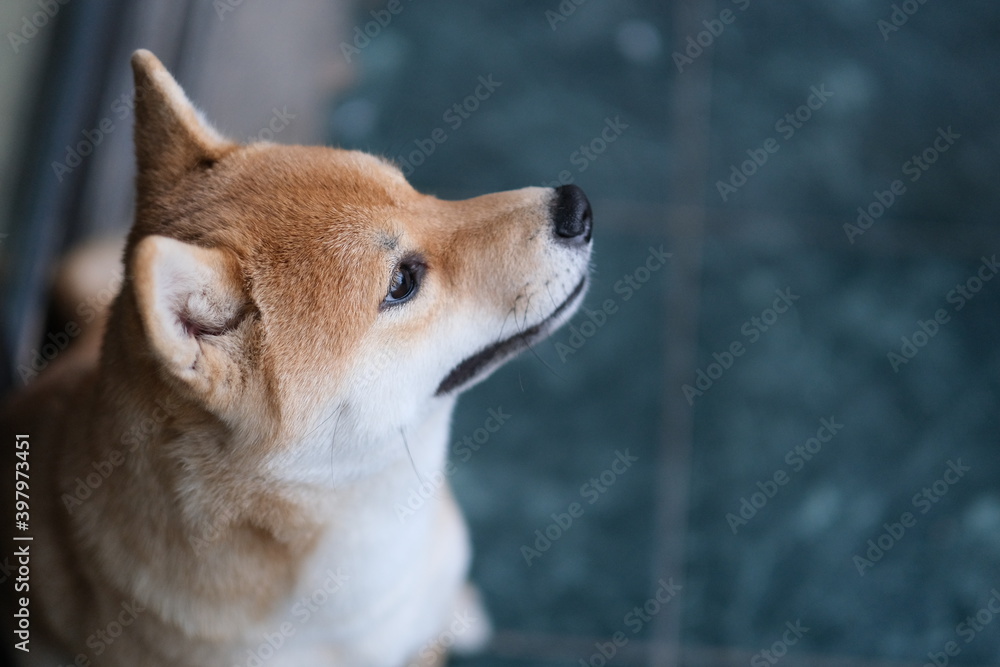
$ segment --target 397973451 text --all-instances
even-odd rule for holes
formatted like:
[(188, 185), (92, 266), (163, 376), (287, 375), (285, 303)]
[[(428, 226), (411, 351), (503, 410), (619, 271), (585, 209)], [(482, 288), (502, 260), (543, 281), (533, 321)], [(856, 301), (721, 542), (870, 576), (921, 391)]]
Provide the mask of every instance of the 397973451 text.
[(15, 452), (16, 460), (14, 472), (14, 519), (16, 531), (14, 537), (14, 561), (17, 567), (16, 576), (14, 580), (15, 602), (15, 611), (13, 615), (15, 620), (15, 648), (25, 652), (30, 652), (30, 617), (29, 613), (30, 569), (30, 544), (32, 537), (27, 534), (30, 524), (29, 468), (30, 440), (29, 435), (15, 435)]

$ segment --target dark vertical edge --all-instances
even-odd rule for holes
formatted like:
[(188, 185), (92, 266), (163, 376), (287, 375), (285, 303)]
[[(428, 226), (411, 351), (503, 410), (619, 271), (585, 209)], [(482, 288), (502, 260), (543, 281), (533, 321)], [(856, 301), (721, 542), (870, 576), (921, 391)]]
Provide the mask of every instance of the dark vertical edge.
[(32, 353), (43, 333), (49, 275), (54, 260), (74, 236), (74, 211), (85, 182), (87, 160), (59, 181), (51, 165), (66, 160), (66, 147), (80, 142), (81, 133), (96, 116), (106, 70), (107, 51), (114, 38), (122, 15), (129, 4), (128, 0), (115, 0), (101, 3), (69, 3), (63, 6), (51, 25), (50, 50), (46, 56), (23, 155), (18, 158), (23, 167), (16, 181), (11, 213), (9, 281), (1, 287), (3, 316), (0, 337), (1, 353), (9, 367), (2, 380), (4, 391), (22, 382), (17, 369), (20, 364), (30, 365)]
[[(668, 283), (664, 304), (666, 322), (663, 344), (665, 348), (664, 388), (660, 429), (662, 442), (657, 479), (659, 483), (656, 513), (656, 557), (652, 574), (654, 590), (660, 578), (672, 578), (683, 586), (678, 598), (665, 605), (653, 621), (653, 635), (648, 664), (680, 666), (684, 661), (682, 642), (682, 613), (686, 602), (685, 555), (691, 471), (691, 454), (694, 438), (693, 411), (684, 398), (680, 387), (694, 376), (697, 362), (703, 239), (706, 213), (704, 199), (709, 155), (711, 100), (711, 50), (707, 48), (700, 58), (673, 77), (672, 103), (667, 121), (671, 126), (671, 145), (674, 151), (668, 189), (671, 204), (667, 232), (672, 257), (668, 270)], [(715, 2), (711, 0), (683, 0), (675, 5), (672, 51), (681, 51), (688, 36), (702, 29), (702, 20), (715, 17)]]

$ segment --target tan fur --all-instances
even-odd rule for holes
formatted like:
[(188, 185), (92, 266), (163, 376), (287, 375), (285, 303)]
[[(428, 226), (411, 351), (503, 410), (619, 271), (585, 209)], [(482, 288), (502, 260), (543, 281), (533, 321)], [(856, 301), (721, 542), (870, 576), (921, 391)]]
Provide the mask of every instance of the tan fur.
[[(31, 435), (33, 646), (57, 652), (66, 663), (83, 654), (92, 665), (242, 665), (267, 631), (288, 619), (294, 596), (317, 588), (325, 572), (343, 565), (349, 582), (264, 665), (397, 665), (408, 659), (436, 662), (440, 655), (417, 656), (461, 595), (468, 555), (464, 526), (448, 491), (405, 526), (394, 523), (393, 507), (420, 478), (443, 464), (453, 396), (434, 396), (436, 384), (459, 362), (492, 343), (545, 320), (561, 302), (573, 299), (562, 320), (577, 306), (590, 246), (570, 251), (549, 240), (551, 190), (536, 187), (449, 203), (414, 191), (394, 166), (378, 158), (332, 148), (230, 143), (206, 125), (156, 58), (140, 50), (133, 58), (137, 91), (135, 144), (139, 169), (136, 219), (124, 252), (125, 282), (111, 309), (101, 354), (67, 353), (7, 405), (4, 434)], [(382, 307), (396, 263), (412, 251), (428, 266), (416, 298), (400, 307)], [(124, 602), (144, 609), (100, 655), (87, 639), (121, 614)], [(82, 500), (73, 500), (80, 481), (118, 454), (122, 461)]]

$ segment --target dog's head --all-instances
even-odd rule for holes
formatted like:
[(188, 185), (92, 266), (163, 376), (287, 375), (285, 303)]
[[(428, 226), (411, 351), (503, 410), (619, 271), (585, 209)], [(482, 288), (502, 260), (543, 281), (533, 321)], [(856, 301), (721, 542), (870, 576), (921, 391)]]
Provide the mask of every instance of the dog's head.
[(250, 440), (267, 433), (265, 446), (303, 481), (329, 479), (331, 459), (343, 475), (353, 476), (382, 465), (388, 456), (406, 455), (399, 441), (506, 360), (553, 330), (575, 311), (586, 289), (592, 217), (585, 195), (576, 187), (522, 189), (451, 202), (416, 192), (392, 163), (366, 154), (330, 148), (231, 143), (209, 127), (153, 54), (139, 51), (133, 58), (137, 92), (135, 138), (139, 171), (136, 222), (127, 245), (125, 298), (133, 302), (145, 346), (143, 352), (170, 386)]

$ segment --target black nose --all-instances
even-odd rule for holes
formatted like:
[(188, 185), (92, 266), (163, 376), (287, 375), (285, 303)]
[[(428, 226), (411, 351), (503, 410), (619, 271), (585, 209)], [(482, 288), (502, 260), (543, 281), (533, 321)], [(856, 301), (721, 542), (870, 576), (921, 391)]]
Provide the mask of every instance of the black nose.
[(564, 185), (555, 188), (555, 197), (551, 204), (551, 215), (556, 235), (561, 238), (570, 241), (578, 241), (587, 242), (591, 241), (592, 221), (592, 213), (589, 201), (581, 188), (575, 185)]

